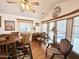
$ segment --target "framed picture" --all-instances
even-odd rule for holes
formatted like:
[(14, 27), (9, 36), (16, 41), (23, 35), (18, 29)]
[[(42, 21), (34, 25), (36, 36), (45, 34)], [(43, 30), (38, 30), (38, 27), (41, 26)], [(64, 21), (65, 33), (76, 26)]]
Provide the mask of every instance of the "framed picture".
[(5, 21), (5, 30), (8, 31), (14, 31), (15, 29), (15, 21)]
[(0, 17), (0, 28), (1, 26), (1, 15)]
[(39, 23), (35, 23), (35, 26), (39, 26)]

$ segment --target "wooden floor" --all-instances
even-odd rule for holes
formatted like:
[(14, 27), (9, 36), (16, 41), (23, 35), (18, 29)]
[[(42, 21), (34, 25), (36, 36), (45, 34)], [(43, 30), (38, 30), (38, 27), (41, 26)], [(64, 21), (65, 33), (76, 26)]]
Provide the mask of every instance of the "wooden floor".
[[(32, 51), (33, 59), (50, 59), (47, 57), (45, 57), (44, 46), (38, 43), (40, 42), (37, 41), (33, 41), (32, 43), (31, 41), (31, 45)], [(53, 59), (63, 59), (63, 56), (57, 56)], [(68, 59), (69, 59), (69, 58), (68, 57)]]
[(38, 43), (40, 42), (35, 41), (34, 40), (31, 44), (32, 51), (33, 59), (47, 59), (45, 57), (44, 48), (40, 46), (42, 45)]

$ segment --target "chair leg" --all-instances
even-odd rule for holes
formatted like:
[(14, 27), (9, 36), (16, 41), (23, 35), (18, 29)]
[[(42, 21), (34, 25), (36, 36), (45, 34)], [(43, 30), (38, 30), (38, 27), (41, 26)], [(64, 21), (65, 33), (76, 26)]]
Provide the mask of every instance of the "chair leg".
[(64, 56), (64, 59), (67, 59), (67, 56)]
[(51, 59), (53, 59), (55, 55), (54, 53), (50, 58)]
[(49, 47), (49, 43), (45, 50), (45, 57), (47, 57), (47, 48)]
[(31, 59), (33, 59), (32, 52), (30, 44), (29, 45), (30, 53)]
[(47, 57), (47, 48), (45, 51), (45, 57)]

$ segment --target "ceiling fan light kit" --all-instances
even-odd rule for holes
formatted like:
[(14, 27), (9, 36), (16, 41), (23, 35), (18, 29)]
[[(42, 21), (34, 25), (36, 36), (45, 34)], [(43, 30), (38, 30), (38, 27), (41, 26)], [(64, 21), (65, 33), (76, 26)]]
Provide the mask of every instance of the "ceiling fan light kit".
[(22, 9), (25, 10), (25, 5), (24, 4), (20, 4)]
[(21, 8), (24, 10), (30, 10), (30, 6), (28, 4), (24, 5), (26, 4), (21, 4)]
[(27, 0), (22, 0), (20, 4), (23, 11), (28, 10), (29, 11), (33, 11), (31, 12), (35, 13), (35, 10), (33, 10), (28, 1), (29, 0), (25, 1)]
[(28, 4), (28, 0), (20, 0), (20, 4), (22, 9), (25, 10), (27, 9), (28, 11), (29, 7), (27, 4)]
[(18, 0), (18, 2), (11, 1), (7, 1), (7, 3), (15, 4), (19, 4), (22, 10), (23, 11), (27, 11), (25, 10), (32, 11), (34, 14), (35, 12), (35, 10), (33, 10), (32, 6), (39, 6), (39, 2), (30, 2), (27, 0)]

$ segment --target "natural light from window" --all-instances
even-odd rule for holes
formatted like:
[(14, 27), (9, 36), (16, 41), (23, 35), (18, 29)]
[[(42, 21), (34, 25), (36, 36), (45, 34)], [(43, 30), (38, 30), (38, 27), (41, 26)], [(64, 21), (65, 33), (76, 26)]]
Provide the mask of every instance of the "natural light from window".
[(23, 22), (19, 22), (19, 26), (18, 24), (19, 28), (19, 32), (31, 32), (32, 26), (32, 24), (31, 23)]
[(72, 38), (73, 50), (75, 53), (79, 54), (79, 17), (75, 17), (74, 19), (73, 17), (73, 27)]
[(52, 23), (49, 23), (49, 34), (48, 32), (50, 39), (53, 39), (53, 31), (51, 31), (54, 26), (54, 22), (50, 22)]
[(43, 23), (42, 26), (42, 32), (48, 33), (47, 32), (47, 23)]
[(66, 21), (68, 20), (60, 20), (62, 21), (57, 21), (57, 42), (59, 43), (61, 39), (64, 39), (66, 35)]

